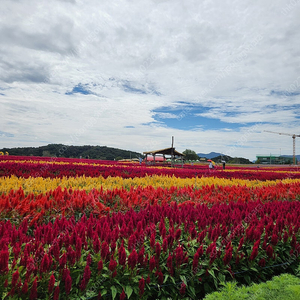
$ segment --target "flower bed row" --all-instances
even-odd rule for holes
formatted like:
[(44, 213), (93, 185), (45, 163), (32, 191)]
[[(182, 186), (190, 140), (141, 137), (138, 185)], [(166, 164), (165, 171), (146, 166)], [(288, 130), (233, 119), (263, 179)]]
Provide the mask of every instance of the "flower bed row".
[(0, 176), (9, 176), (13, 175), (26, 178), (31, 177), (58, 178), (79, 176), (96, 177), (102, 176), (106, 178), (109, 176), (118, 176), (124, 178), (144, 177), (148, 175), (163, 175), (174, 176), (182, 178), (194, 178), (195, 176), (202, 177), (200, 176), (208, 177), (213, 176), (219, 178), (232, 178), (264, 181), (269, 180), (292, 178), (300, 178), (300, 173), (298, 169), (293, 167), (277, 169), (255, 169), (257, 170), (238, 168), (226, 170), (221, 169), (210, 171), (206, 165), (196, 166), (187, 166), (184, 168), (174, 168), (127, 164), (115, 163), (97, 163), (97, 160), (93, 163), (82, 163), (75, 161), (71, 162), (67, 161), (34, 161), (27, 159), (19, 160), (5, 160), (0, 157)]
[(0, 221), (0, 290), (3, 297), (17, 295), (20, 299), (53, 298), (69, 299), (106, 296), (110, 299), (153, 299), (165, 297), (173, 297), (178, 294), (196, 299), (213, 290), (222, 282), (234, 278), (241, 282), (266, 279), (278, 271), (278, 264), (281, 269), (292, 270), (298, 265), (300, 246), (298, 237), (300, 225), (300, 201), (278, 201), (264, 203), (251, 201), (247, 203), (216, 204), (210, 208), (206, 205), (183, 204), (179, 207), (175, 202), (170, 205), (150, 206), (137, 212), (131, 210), (125, 213), (116, 213), (100, 218), (82, 216), (81, 220), (58, 218), (51, 222), (31, 228), (25, 219), (17, 228), (8, 221)]
[(292, 201), (300, 199), (300, 182), (293, 182), (284, 184), (280, 182), (275, 185), (269, 186), (249, 187), (237, 185), (228, 186), (208, 185), (204, 185), (196, 189), (194, 186), (162, 188), (155, 188), (152, 186), (130, 188), (130, 189), (121, 188), (107, 189), (92, 189), (88, 193), (86, 189), (66, 188), (62, 188), (59, 186), (53, 190), (49, 189), (43, 193), (37, 194), (31, 193), (29, 187), (34, 188), (34, 185), (27, 187), (26, 193), (20, 188), (0, 195), (0, 217), (5, 218), (28, 218), (32, 224), (45, 218), (54, 217), (61, 215), (70, 216), (83, 214), (84, 213), (88, 215), (93, 214), (98, 216), (105, 215), (110, 212), (125, 212), (131, 209), (137, 210), (143, 209), (149, 205), (161, 205), (168, 204), (172, 202), (182, 203), (189, 202), (193, 204), (203, 204), (212, 205), (222, 203), (240, 202), (241, 203), (258, 200), (262, 202), (273, 201)]

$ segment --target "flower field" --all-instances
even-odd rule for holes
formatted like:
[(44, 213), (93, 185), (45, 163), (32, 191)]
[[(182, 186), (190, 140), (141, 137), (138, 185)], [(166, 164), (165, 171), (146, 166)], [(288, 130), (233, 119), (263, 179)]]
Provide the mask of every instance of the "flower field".
[(276, 168), (231, 167), (210, 171), (206, 165), (186, 165), (182, 168), (172, 168), (165, 166), (152, 166), (118, 162), (55, 158), (1, 156), (0, 161), (0, 295), (2, 299), (200, 299), (221, 286), (223, 282), (234, 279), (241, 283), (265, 281), (275, 275), (286, 272), (294, 273), (299, 265), (300, 243), (300, 169), (291, 166)]

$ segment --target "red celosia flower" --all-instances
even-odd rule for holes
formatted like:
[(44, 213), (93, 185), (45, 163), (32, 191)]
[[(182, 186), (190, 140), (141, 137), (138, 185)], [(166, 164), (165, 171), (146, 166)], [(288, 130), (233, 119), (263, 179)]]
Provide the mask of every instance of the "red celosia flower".
[(37, 277), (36, 277), (33, 283), (30, 293), (30, 300), (33, 300), (37, 298)]
[(155, 235), (156, 234), (152, 233), (150, 239), (150, 247), (153, 248), (154, 248), (155, 244)]
[(194, 255), (192, 267), (193, 272), (196, 273), (198, 269), (199, 257), (199, 255), (196, 251), (196, 254)]
[(225, 254), (223, 260), (225, 266), (231, 261), (233, 248), (231, 247), (227, 249)]
[(137, 235), (133, 234), (129, 237), (128, 242), (128, 250), (131, 251), (135, 247), (137, 242), (136, 237), (136, 236)]
[(258, 263), (259, 266), (261, 267), (265, 267), (266, 263), (266, 262), (264, 258), (260, 259), (260, 261)]
[(237, 249), (237, 252), (240, 251), (243, 245), (244, 241), (244, 237), (243, 236), (240, 240), (239, 245)]
[(23, 295), (27, 294), (28, 290), (28, 285), (27, 281), (25, 281), (22, 287), (22, 290), (21, 291)]
[(197, 253), (199, 257), (200, 259), (203, 254), (204, 253), (203, 246), (202, 245), (198, 248)]
[(181, 230), (182, 229), (178, 228), (175, 233), (175, 239), (178, 240), (181, 236)]
[(135, 249), (133, 249), (133, 250), (128, 257), (128, 266), (132, 269), (134, 269), (137, 263), (138, 257), (138, 255)]
[(182, 264), (183, 260), (183, 250), (181, 246), (178, 246), (175, 250), (175, 259), (177, 267), (178, 267)]
[(150, 279), (150, 275), (148, 273), (148, 276), (146, 280), (146, 283), (149, 284), (150, 284), (151, 280)]
[(6, 246), (1, 250), (0, 255), (0, 273), (7, 273), (9, 271), (8, 264), (9, 258), (9, 254), (7, 246)]
[(164, 277), (162, 272), (160, 270), (157, 274), (158, 280), (158, 282), (161, 286), (163, 283)]
[(249, 258), (250, 260), (254, 260), (258, 254), (258, 250), (260, 242), (260, 240), (259, 240), (255, 242), (253, 247), (252, 252)]
[(109, 254), (109, 247), (106, 241), (105, 240), (102, 244), (101, 255), (102, 259), (105, 260), (106, 260)]
[(271, 241), (272, 245), (276, 246), (278, 242), (278, 235), (274, 233), (272, 235)]
[(121, 294), (120, 295), (120, 300), (125, 300), (126, 299), (126, 295), (124, 289), (123, 289)]
[(88, 283), (90, 279), (91, 273), (89, 265), (86, 265), (83, 276), (82, 280), (81, 281), (80, 288), (83, 292), (85, 290)]
[(43, 273), (48, 272), (49, 270), (50, 265), (49, 258), (47, 254), (47, 253), (43, 256), (40, 266), (40, 272)]
[(19, 278), (19, 273), (17, 269), (12, 275), (12, 279), (11, 286), (14, 288), (16, 285)]
[(109, 270), (112, 272), (114, 272), (117, 266), (117, 262), (112, 258), (114, 257), (112, 257), (109, 264)]
[(144, 259), (145, 249), (143, 245), (138, 254), (138, 263), (142, 265), (144, 264)]
[(95, 235), (93, 239), (93, 248), (95, 253), (99, 253), (100, 249), (100, 243), (99, 239), (97, 235)]
[(70, 275), (70, 271), (68, 268), (65, 276), (65, 289), (67, 296), (70, 293), (72, 285), (72, 279)]
[(124, 247), (123, 245), (123, 243), (119, 249), (118, 253), (119, 259), (119, 264), (124, 266), (126, 263), (126, 252)]
[(51, 248), (51, 252), (57, 261), (59, 261), (60, 251), (60, 249), (58, 243), (56, 242)]
[(159, 259), (161, 252), (161, 247), (158, 241), (155, 245), (155, 250), (157, 258)]
[(139, 295), (142, 296), (144, 294), (145, 282), (144, 278), (142, 277), (139, 281)]
[(51, 274), (48, 286), (48, 290), (49, 294), (51, 294), (53, 290), (55, 282), (55, 278), (53, 274)]
[(100, 300), (102, 297), (101, 291), (99, 291), (97, 298), (97, 300)]
[(59, 298), (60, 289), (59, 286), (56, 286), (55, 290), (54, 291), (53, 300), (58, 300)]
[(288, 239), (288, 233), (285, 231), (283, 238), (284, 243), (286, 243)]
[(60, 267), (62, 270), (65, 266), (67, 262), (67, 257), (66, 253), (63, 253), (63, 254), (60, 259), (59, 262)]
[(149, 264), (149, 268), (151, 272), (153, 271), (156, 266), (156, 260), (154, 256), (153, 255), (150, 259)]
[(273, 249), (271, 245), (268, 245), (266, 251), (267, 254), (269, 258), (273, 258), (273, 253), (274, 253)]
[(116, 248), (116, 244), (113, 240), (113, 242), (111, 242), (111, 247), (110, 245), (111, 249), (111, 253), (115, 253), (114, 252)]
[(90, 253), (89, 253), (87, 257), (87, 265), (89, 265), (90, 266), (92, 262), (92, 259)]
[(180, 292), (179, 290), (180, 295), (182, 295), (183, 296), (186, 292), (186, 286), (184, 282), (181, 283)]
[(98, 263), (98, 271), (101, 272), (103, 268), (103, 262), (101, 259)]
[(165, 238), (164, 238), (162, 247), (164, 252), (167, 252), (168, 244), (168, 240)]

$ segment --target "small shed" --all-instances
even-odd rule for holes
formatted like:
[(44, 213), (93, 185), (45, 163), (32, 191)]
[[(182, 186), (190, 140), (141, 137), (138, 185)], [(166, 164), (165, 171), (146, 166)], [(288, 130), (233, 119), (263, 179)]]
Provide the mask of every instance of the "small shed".
[(166, 160), (166, 156), (170, 156), (171, 157), (171, 161), (172, 167), (174, 164), (174, 159), (176, 158), (180, 158), (181, 160), (182, 165), (183, 167), (183, 162), (184, 154), (177, 151), (176, 151), (174, 147), (169, 147), (171, 148), (168, 148), (157, 150), (143, 152), (144, 156), (145, 154), (146, 156), (145, 160), (147, 164), (148, 158), (152, 156), (152, 161), (156, 162), (156, 156), (159, 157), (163, 157), (164, 162)]

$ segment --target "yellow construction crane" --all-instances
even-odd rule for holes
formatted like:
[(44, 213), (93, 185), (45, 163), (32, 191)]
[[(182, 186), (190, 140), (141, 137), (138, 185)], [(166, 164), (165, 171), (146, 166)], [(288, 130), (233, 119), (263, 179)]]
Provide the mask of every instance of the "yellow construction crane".
[(273, 133), (277, 134), (282, 135), (292, 136), (293, 140), (293, 162), (294, 166), (296, 163), (296, 159), (295, 155), (296, 157), (295, 150), (295, 141), (296, 137), (300, 137), (300, 135), (293, 134), (283, 133), (276, 132), (264, 130), (266, 132)]

